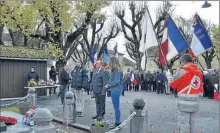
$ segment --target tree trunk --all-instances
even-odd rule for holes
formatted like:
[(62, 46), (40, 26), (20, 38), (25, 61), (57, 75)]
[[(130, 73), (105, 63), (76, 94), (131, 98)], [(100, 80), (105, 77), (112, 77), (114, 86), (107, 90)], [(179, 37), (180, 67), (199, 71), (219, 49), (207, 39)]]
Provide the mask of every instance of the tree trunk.
[(28, 43), (28, 38), (25, 34), (24, 36), (24, 47), (27, 47)]
[(206, 59), (205, 60), (207, 67), (207, 69), (211, 69), (212, 67), (212, 63), (211, 65), (212, 60)]
[(0, 25), (0, 45), (4, 45), (4, 43), (2, 39), (3, 32), (4, 28), (4, 25)]
[(9, 28), (8, 30), (12, 41), (12, 45), (15, 46), (16, 46), (15, 37), (14, 39), (13, 31)]
[(136, 63), (137, 61), (136, 66), (138, 71), (141, 71), (142, 70), (141, 65), (141, 57), (140, 57), (136, 59)]

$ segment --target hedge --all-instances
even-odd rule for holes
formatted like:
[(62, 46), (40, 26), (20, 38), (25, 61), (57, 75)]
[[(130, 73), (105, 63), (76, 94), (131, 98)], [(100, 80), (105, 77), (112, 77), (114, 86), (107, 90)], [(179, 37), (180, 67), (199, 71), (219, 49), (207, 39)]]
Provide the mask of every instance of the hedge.
[(32, 49), (24, 47), (16, 46), (8, 46), (0, 45), (0, 57), (14, 58), (18, 58), (33, 59), (55, 59), (55, 57), (51, 54), (50, 53), (43, 50), (37, 49)]

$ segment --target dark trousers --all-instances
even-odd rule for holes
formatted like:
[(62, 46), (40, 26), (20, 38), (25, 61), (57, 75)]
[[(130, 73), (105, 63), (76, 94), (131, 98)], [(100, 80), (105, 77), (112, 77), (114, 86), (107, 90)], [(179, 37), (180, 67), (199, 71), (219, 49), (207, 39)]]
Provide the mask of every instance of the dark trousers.
[(142, 81), (141, 87), (141, 91), (147, 90), (146, 89), (146, 82), (144, 81)]
[(148, 80), (146, 83), (146, 91), (151, 91), (151, 84)]
[(127, 90), (131, 91), (132, 89), (132, 88), (131, 84), (126, 83)]
[(156, 91), (156, 81), (154, 81), (152, 82), (153, 90), (154, 91)]
[(61, 102), (63, 105), (64, 101), (67, 88), (67, 85), (61, 85)]
[(135, 91), (139, 91), (139, 85), (135, 85)]
[(123, 89), (122, 92), (122, 96), (124, 96), (124, 93), (125, 89)]
[(210, 88), (207, 92), (207, 97), (211, 99), (215, 98), (214, 97), (214, 89), (212, 89)]
[(161, 93), (161, 95), (164, 91), (164, 89), (165, 87), (163, 82), (162, 82), (158, 83), (157, 87), (158, 85), (157, 90), (157, 94)]
[(96, 110), (97, 116), (104, 116), (105, 112), (105, 106), (106, 96), (104, 95), (99, 94), (95, 93), (94, 92), (96, 105)]

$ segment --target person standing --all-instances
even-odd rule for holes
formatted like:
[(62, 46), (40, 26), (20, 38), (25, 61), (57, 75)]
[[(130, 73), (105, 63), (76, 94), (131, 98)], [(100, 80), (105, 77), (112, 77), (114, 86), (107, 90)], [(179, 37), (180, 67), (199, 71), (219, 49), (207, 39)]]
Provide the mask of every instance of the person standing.
[(156, 81), (157, 77), (156, 79), (157, 75), (155, 70), (153, 74), (153, 79), (152, 83), (153, 87), (153, 91), (156, 92), (157, 88), (156, 87), (157, 82)]
[(51, 66), (51, 70), (49, 72), (49, 78), (52, 79), (56, 84), (57, 78), (56, 76), (58, 75), (57, 71), (56, 71), (54, 66)]
[(124, 78), (126, 85), (127, 91), (131, 91), (132, 90), (132, 86), (130, 76), (129, 78), (130, 72), (130, 68), (128, 68), (126, 73), (124, 74)]
[(76, 96), (76, 108), (77, 116), (81, 117), (83, 116), (84, 102), (83, 93), (83, 89), (87, 89), (89, 83), (88, 78), (88, 74), (87, 70), (83, 67), (80, 61), (77, 61), (76, 63), (76, 67), (74, 69), (71, 73), (72, 78), (71, 85), (71, 89), (72, 87)]
[(146, 90), (146, 86), (145, 73), (146, 72), (142, 71), (140, 76), (141, 86), (141, 91), (145, 91)]
[(165, 88), (165, 83), (167, 80), (166, 75), (165, 77), (165, 73), (164, 75), (161, 71), (159, 74), (158, 72), (157, 79), (157, 94), (161, 94), (160, 93), (162, 94), (164, 92)]
[(69, 75), (67, 66), (64, 66), (63, 70), (61, 71), (59, 80), (61, 87), (61, 103), (63, 104), (64, 103), (64, 99), (68, 85), (70, 80), (71, 80), (70, 75)]
[(124, 88), (121, 88), (121, 86), (123, 82), (123, 74), (120, 67), (119, 61), (116, 57), (112, 57), (111, 56), (109, 65), (110, 67), (110, 71), (109, 84), (105, 87), (109, 87), (111, 90), (111, 97), (115, 113), (115, 124), (109, 129), (113, 129), (120, 125), (121, 121), (120, 120), (120, 100), (121, 90)]
[(139, 74), (137, 69), (134, 74), (134, 78), (137, 82), (137, 84), (134, 84), (134, 88), (135, 92), (138, 92), (139, 91), (140, 79)]
[(190, 55), (186, 54), (187, 55), (183, 55), (180, 59), (183, 65), (180, 68), (173, 77), (173, 81), (170, 84), (171, 87), (177, 89), (178, 97), (177, 96), (178, 106), (178, 127), (179, 133), (198, 133), (197, 129), (196, 116), (199, 109), (200, 97), (201, 93), (203, 93), (203, 85), (202, 80), (203, 82), (203, 76), (201, 72), (196, 65), (192, 63), (192, 59)]
[(37, 72), (36, 72), (34, 67), (31, 67), (31, 69), (29, 73), (28, 74), (27, 79), (29, 82), (32, 78), (36, 83), (39, 81), (39, 76)]
[(109, 78), (109, 73), (103, 67), (103, 62), (100, 60), (99, 59), (96, 63), (96, 69), (93, 73), (92, 81), (90, 85), (90, 91), (93, 91), (95, 97), (96, 109), (96, 114), (92, 119), (102, 120), (104, 118), (105, 112), (105, 104), (106, 98), (107, 86)]
[(147, 93), (149, 91), (151, 91), (151, 76), (150, 71), (148, 71), (145, 76), (146, 84), (146, 89)]

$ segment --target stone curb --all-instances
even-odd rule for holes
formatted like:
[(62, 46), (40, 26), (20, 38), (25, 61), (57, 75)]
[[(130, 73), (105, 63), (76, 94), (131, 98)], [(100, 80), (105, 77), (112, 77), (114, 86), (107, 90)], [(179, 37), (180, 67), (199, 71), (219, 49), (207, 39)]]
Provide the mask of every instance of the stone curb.
[[(82, 124), (76, 123), (72, 123), (68, 125), (74, 128), (88, 132), (90, 132), (90, 127)], [(57, 117), (54, 116), (53, 121), (58, 123), (63, 124), (63, 120), (61, 118)]]

